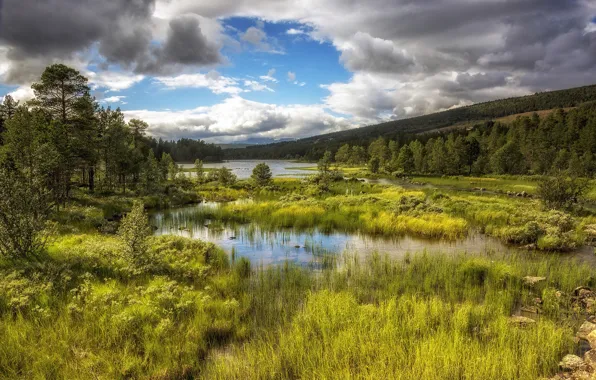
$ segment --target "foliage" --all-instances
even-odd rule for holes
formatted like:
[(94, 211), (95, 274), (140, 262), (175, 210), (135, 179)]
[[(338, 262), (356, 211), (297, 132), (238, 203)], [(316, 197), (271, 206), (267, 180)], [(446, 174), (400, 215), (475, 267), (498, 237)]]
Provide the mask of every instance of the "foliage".
[(575, 177), (569, 177), (564, 173), (560, 173), (554, 176), (545, 177), (538, 185), (537, 190), (537, 194), (543, 201), (546, 207), (551, 208), (569, 208), (578, 202), (587, 189), (588, 183), (583, 179)]
[(230, 169), (224, 166), (222, 168), (209, 172), (209, 180), (213, 181), (217, 181), (220, 185), (225, 186), (230, 186), (236, 183), (237, 177)]
[(147, 262), (147, 239), (151, 233), (151, 229), (148, 222), (148, 218), (145, 212), (143, 203), (139, 201), (135, 201), (131, 210), (123, 219), (118, 230), (118, 234), (120, 238), (126, 246), (126, 251), (134, 263), (140, 266)]
[(272, 173), (270, 167), (265, 163), (258, 163), (253, 170), (251, 177), (256, 186), (260, 187), (267, 186), (272, 184)]
[(52, 203), (51, 195), (39, 178), (33, 175), (28, 178), (18, 171), (4, 167), (0, 167), (0, 256), (15, 258), (25, 258), (40, 254), (51, 235), (51, 227), (48, 223)]

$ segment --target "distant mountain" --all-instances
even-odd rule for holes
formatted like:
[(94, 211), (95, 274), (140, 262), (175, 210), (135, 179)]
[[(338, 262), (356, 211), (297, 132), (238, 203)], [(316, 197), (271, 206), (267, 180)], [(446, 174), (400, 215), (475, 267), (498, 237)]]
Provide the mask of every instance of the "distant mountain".
[(412, 118), (391, 121), (375, 125), (310, 137), (293, 141), (280, 142), (264, 145), (254, 145), (239, 149), (225, 150), (226, 158), (298, 158), (317, 159), (321, 157), (326, 150), (336, 151), (340, 146), (346, 143), (353, 145), (368, 145), (372, 140), (381, 136), (391, 139), (410, 134), (435, 132), (460, 125), (470, 125), (521, 113), (553, 109), (574, 107), (589, 101), (596, 101), (596, 85), (554, 91), (538, 93), (526, 96), (486, 102)]
[(296, 138), (282, 138), (278, 139), (268, 138), (250, 138), (248, 139), (239, 141), (231, 143), (223, 144), (215, 144), (223, 149), (237, 149), (244, 148), (256, 145), (261, 145), (277, 143), (281, 142), (296, 141)]

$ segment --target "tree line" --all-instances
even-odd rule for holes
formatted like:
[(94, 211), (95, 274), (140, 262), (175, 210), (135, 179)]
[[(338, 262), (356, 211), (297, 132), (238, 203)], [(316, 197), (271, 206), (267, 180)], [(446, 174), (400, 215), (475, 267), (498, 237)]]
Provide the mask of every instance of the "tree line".
[(497, 100), (406, 119), (401, 119), (364, 127), (305, 138), (295, 141), (253, 146), (239, 149), (225, 149), (226, 158), (243, 159), (249, 158), (256, 159), (304, 159), (310, 161), (320, 160), (327, 149), (336, 152), (343, 144), (366, 146), (379, 136), (389, 140), (404, 140), (409, 135), (420, 133), (430, 133), (435, 130), (465, 124), (473, 125), (482, 123), (488, 120), (521, 113), (562, 108), (577, 107), (585, 103), (596, 100), (596, 85), (587, 86), (556, 91), (538, 93), (528, 96)]
[(390, 140), (380, 137), (365, 147), (357, 145), (344, 144), (333, 154), (337, 163), (351, 165), (368, 165), (369, 170), (374, 173), (384, 172), (390, 174), (478, 175), (487, 174), (547, 174), (557, 171), (566, 171), (577, 176), (593, 177), (596, 172), (596, 103), (589, 103), (574, 109), (568, 110), (558, 109), (541, 118), (535, 113), (531, 116), (518, 117), (510, 123), (488, 122), (447, 133), (406, 135), (400, 139)]

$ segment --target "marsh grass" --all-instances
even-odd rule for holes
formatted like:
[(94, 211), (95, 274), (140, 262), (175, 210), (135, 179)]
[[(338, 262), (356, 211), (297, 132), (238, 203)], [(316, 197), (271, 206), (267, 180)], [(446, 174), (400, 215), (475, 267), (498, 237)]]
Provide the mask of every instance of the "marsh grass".
[[(547, 276), (549, 285), (543, 292), (545, 299), (554, 288), (570, 292), (577, 283), (593, 282), (589, 268), (573, 264), (561, 265), (554, 257), (529, 260), (518, 256), (509, 260), (437, 256), (416, 254), (398, 262), (377, 254), (363, 260), (353, 255), (347, 255), (321, 272), (311, 273), (289, 266), (261, 269), (246, 283), (252, 306), (249, 313), (257, 335), (246, 343), (233, 345), (226, 355), (214, 355), (204, 374), (205, 378), (335, 378), (534, 379), (554, 373), (561, 355), (573, 351), (574, 345), (571, 339), (576, 323), (573, 315), (554, 313), (541, 317), (535, 325), (523, 330), (510, 324), (508, 318), (519, 303), (531, 302), (537, 293), (523, 286), (521, 278), (528, 273)], [(557, 299), (557, 305), (563, 308), (570, 306), (565, 301)]]
[(506, 318), (519, 306), (542, 294), (524, 287), (520, 278), (528, 274), (548, 277), (544, 299), (556, 289), (568, 294), (578, 285), (596, 285), (589, 268), (561, 262), (553, 256), (511, 257), (505, 261), (496, 256), (488, 258), (452, 257), (419, 253), (398, 261), (377, 253), (366, 258), (351, 254), (336, 256), (312, 246), (313, 265), (299, 268), (288, 262), (275, 267), (252, 267), (247, 258), (235, 258), (231, 264), (226, 254), (211, 244), (169, 235), (149, 239), (150, 263), (141, 274), (129, 265), (119, 239), (97, 234), (61, 236), (37, 262), (0, 261), (0, 378), (266, 378), (425, 377), (432, 373), (434, 378), (534, 378), (554, 372), (561, 355), (574, 349), (571, 338), (577, 319), (568, 301), (550, 296), (549, 311), (535, 326), (523, 331), (508, 324)]

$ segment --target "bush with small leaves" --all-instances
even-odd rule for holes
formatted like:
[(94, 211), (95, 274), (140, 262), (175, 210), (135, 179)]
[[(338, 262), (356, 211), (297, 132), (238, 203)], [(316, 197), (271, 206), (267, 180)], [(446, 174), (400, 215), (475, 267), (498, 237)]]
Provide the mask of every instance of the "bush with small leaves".
[(133, 206), (131, 211), (124, 217), (118, 230), (118, 235), (125, 245), (127, 253), (135, 264), (136, 265), (142, 265), (147, 263), (147, 250), (148, 249), (147, 238), (151, 233), (151, 229), (148, 222), (148, 218), (145, 212), (143, 203), (136, 201)]

